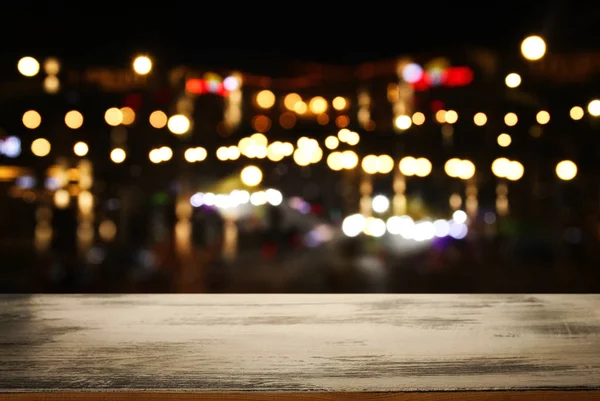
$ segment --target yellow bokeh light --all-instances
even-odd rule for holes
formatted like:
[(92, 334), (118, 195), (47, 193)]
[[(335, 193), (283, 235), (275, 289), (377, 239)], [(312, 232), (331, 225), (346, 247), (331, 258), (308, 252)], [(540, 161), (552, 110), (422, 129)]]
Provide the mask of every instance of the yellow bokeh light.
[(188, 132), (190, 128), (190, 120), (186, 116), (181, 114), (171, 116), (168, 120), (167, 125), (170, 132), (176, 135), (182, 135)]
[(54, 193), (53, 200), (54, 204), (57, 208), (62, 209), (64, 209), (68, 207), (71, 199), (70, 198), (70, 194), (68, 190), (64, 189), (59, 189)]
[(341, 153), (341, 160), (343, 167), (344, 168), (349, 170), (353, 169), (357, 166), (359, 161), (358, 156), (354, 151), (348, 150)]
[(504, 121), (507, 126), (513, 126), (517, 124), (518, 120), (518, 118), (516, 114), (512, 112), (510, 112), (506, 114), (504, 118)]
[(45, 73), (49, 75), (50, 76), (54, 76), (58, 74), (60, 70), (60, 62), (55, 58), (52, 58), (52, 57), (45, 60), (43, 66)]
[(505, 83), (508, 88), (516, 88), (520, 85), (522, 80), (520, 75), (516, 73), (511, 73), (507, 75), (505, 79)]
[(117, 126), (121, 124), (123, 120), (123, 116), (122, 112), (118, 108), (114, 107), (108, 109), (105, 113), (105, 120), (107, 124), (113, 126)]
[(345, 128), (341, 129), (340, 129), (337, 135), (338, 138), (340, 142), (347, 142), (348, 139), (351, 131)]
[(557, 164), (556, 169), (556, 173), (558, 178), (564, 181), (569, 181), (575, 178), (577, 174), (578, 170), (577, 165), (573, 161), (567, 160), (563, 160)]
[(22, 57), (18, 62), (17, 67), (19, 72), (24, 76), (28, 77), (32, 77), (38, 74), (40, 69), (40, 64), (35, 58), (31, 57)]
[(364, 157), (361, 163), (361, 166), (364, 172), (371, 175), (378, 173), (379, 169), (379, 164), (378, 157), (375, 155), (369, 155), (365, 157)]
[(82, 114), (79, 111), (73, 110), (66, 113), (65, 118), (65, 123), (68, 127), (72, 129), (76, 129), (80, 128), (83, 124), (84, 119)]
[(412, 120), (409, 116), (405, 115), (401, 115), (396, 117), (394, 122), (397, 129), (403, 130), (407, 130), (412, 124)]
[(507, 147), (511, 144), (512, 140), (512, 139), (510, 135), (505, 133), (503, 133), (498, 136), (497, 141), (498, 145), (502, 147)]
[(335, 110), (341, 111), (346, 109), (348, 105), (348, 104), (347, 100), (343, 97), (337, 96), (339, 97), (335, 97), (332, 102), (332, 105)]
[(88, 145), (84, 142), (79, 141), (75, 144), (73, 148), (74, 154), (80, 157), (86, 156), (89, 150), (89, 149)]
[(318, 96), (316, 97), (315, 97), (310, 100), (309, 107), (312, 113), (317, 114), (323, 113), (327, 110), (328, 106), (327, 101), (322, 97)]
[(457, 176), (457, 172), (458, 168), (457, 167), (459, 163), (460, 165), (461, 160), (457, 158), (452, 158), (445, 163), (444, 169), (447, 175), (450, 177), (456, 178)]
[(415, 158), (411, 156), (407, 156), (407, 157), (402, 158), (399, 163), (399, 170), (403, 175), (407, 176), (411, 176), (415, 175), (417, 167), (417, 162)]
[(346, 141), (347, 144), (352, 146), (356, 146), (359, 142), (360, 141), (360, 137), (358, 133), (353, 131), (350, 131), (347, 136)]
[(295, 163), (299, 166), (303, 167), (307, 166), (311, 164), (311, 160), (310, 151), (304, 150), (300, 148), (299, 148), (294, 151), (293, 155), (293, 159)]
[(330, 153), (326, 160), (326, 162), (329, 168), (334, 171), (341, 171), (344, 167), (342, 161), (342, 153), (338, 152), (333, 152), (331, 153)]
[(524, 174), (524, 167), (520, 162), (516, 161), (511, 161), (508, 166), (508, 170), (506, 172), (505, 178), (512, 181), (516, 181), (522, 178)]
[[(184, 153), (184, 157), (187, 162), (191, 163), (204, 161), (205, 160), (207, 156), (207, 152), (205, 148), (201, 147), (198, 147), (194, 148), (188, 148)], [(163, 160), (159, 160), (158, 162), (162, 161)], [(151, 161), (152, 159), (152, 154), (151, 156)], [(155, 163), (157, 162), (152, 161)]]
[(127, 125), (131, 125), (135, 120), (135, 112), (132, 108), (128, 107), (124, 107), (120, 109), (122, 116), (122, 124)]
[(119, 164), (123, 162), (126, 158), (126, 153), (124, 149), (120, 148), (116, 148), (111, 151), (110, 156), (111, 159), (114, 163)]
[(394, 166), (394, 161), (391, 156), (387, 155), (380, 155), (377, 159), (378, 172), (381, 174), (387, 174), (391, 172), (393, 170)]
[(227, 156), (228, 160), (238, 160), (241, 155), (241, 153), (238, 147), (236, 146), (229, 146), (227, 149)]
[(417, 158), (416, 161), (416, 168), (415, 175), (422, 178), (427, 176), (431, 173), (432, 169), (432, 163), (426, 158)]
[(543, 110), (541, 111), (539, 111), (536, 116), (536, 120), (540, 125), (544, 125), (547, 124), (550, 120), (550, 115), (547, 111)]
[(306, 113), (308, 109), (308, 108), (305, 102), (301, 101), (298, 101), (294, 106), (294, 110), (297, 114), (301, 115)]
[(58, 77), (53, 75), (46, 76), (43, 82), (43, 87), (46, 92), (50, 94), (54, 94), (58, 92), (60, 89), (60, 81)]
[(260, 133), (256, 133), (250, 136), (250, 140), (254, 145), (262, 147), (266, 147), (268, 144), (268, 139), (264, 134)]
[(510, 161), (506, 158), (502, 157), (497, 159), (492, 162), (491, 168), (493, 173), (496, 177), (501, 178), (505, 177)]
[(600, 100), (596, 99), (594, 100), (592, 100), (588, 105), (588, 110), (589, 114), (595, 117), (596, 117), (600, 116)]
[(217, 159), (221, 161), (225, 161), (228, 160), (228, 154), (227, 147), (223, 146), (222, 146), (217, 149), (216, 154)]
[(264, 109), (268, 109), (272, 107), (275, 103), (276, 99), (274, 93), (268, 90), (264, 90), (259, 92), (256, 96), (256, 104), (260, 107)]
[(435, 118), (438, 123), (445, 123), (446, 121), (446, 110), (442, 110), (444, 109), (437, 111), (435, 115)]
[(151, 113), (149, 117), (149, 122), (152, 127), (159, 129), (164, 128), (167, 124), (168, 119), (166, 114), (162, 111), (160, 110), (156, 110)]
[(456, 123), (458, 119), (458, 115), (456, 111), (452, 110), (448, 110), (445, 114), (445, 119), (446, 123), (451, 124), (452, 124)]
[(425, 116), (424, 114), (420, 112), (417, 112), (413, 114), (412, 119), (412, 123), (419, 126), (425, 123)]
[(339, 140), (337, 137), (333, 136), (328, 136), (325, 141), (325, 145), (328, 149), (332, 150), (337, 148), (339, 145)]
[(584, 111), (582, 107), (578, 106), (575, 106), (571, 108), (570, 113), (570, 117), (574, 120), (580, 120), (582, 119), (584, 115)]
[(280, 161), (285, 157), (282, 151), (281, 143), (280, 142), (276, 142), (271, 144), (270, 144), (267, 149), (267, 158), (272, 161), (276, 162)]
[(26, 128), (33, 129), (34, 129), (40, 126), (41, 122), (41, 117), (39, 113), (37, 111), (33, 110), (29, 110), (24, 113), (22, 119), (23, 124)]
[(459, 178), (463, 180), (468, 180), (472, 178), (475, 174), (476, 170), (475, 165), (469, 160), (463, 160), (454, 158), (446, 161), (444, 168), (447, 175), (454, 178)]
[(295, 110), (295, 108), (296, 104), (302, 102), (302, 98), (296, 93), (291, 93), (287, 95), (286, 95), (284, 99), (284, 107), (288, 109), (289, 110)]
[(482, 112), (479, 112), (475, 114), (474, 119), (474, 123), (478, 126), (482, 126), (486, 124), (487, 122), (487, 118), (486, 114)]
[(461, 179), (466, 180), (471, 179), (475, 174), (476, 169), (475, 166), (471, 161), (467, 160), (461, 160), (459, 164), (457, 165), (457, 169), (456, 176)]
[(388, 174), (393, 170), (394, 166), (394, 162), (390, 155), (382, 155), (378, 156), (374, 155), (369, 155), (364, 157), (361, 163), (361, 166), (364, 172), (371, 175), (378, 173), (383, 174)]
[(545, 55), (546, 51), (546, 44), (544, 40), (539, 36), (530, 36), (523, 40), (521, 44), (521, 52), (525, 59), (532, 61), (536, 61), (541, 59)]
[(516, 161), (511, 161), (505, 158), (497, 158), (492, 164), (492, 171), (495, 176), (499, 178), (505, 178), (512, 181), (516, 181), (522, 178), (524, 174), (524, 167), (520, 162)]
[(254, 166), (246, 166), (241, 172), (240, 177), (243, 183), (247, 186), (253, 187), (259, 185), (262, 181), (263, 176), (262, 172), (258, 167)]
[(136, 73), (140, 75), (147, 75), (152, 70), (152, 66), (153, 64), (151, 59), (147, 56), (142, 55), (136, 57), (133, 62), (133, 68), (135, 72)]
[(31, 145), (31, 150), (34, 155), (39, 157), (43, 157), (48, 155), (50, 153), (51, 149), (51, 145), (50, 143), (47, 139), (43, 138), (39, 138), (35, 140), (34, 140)]

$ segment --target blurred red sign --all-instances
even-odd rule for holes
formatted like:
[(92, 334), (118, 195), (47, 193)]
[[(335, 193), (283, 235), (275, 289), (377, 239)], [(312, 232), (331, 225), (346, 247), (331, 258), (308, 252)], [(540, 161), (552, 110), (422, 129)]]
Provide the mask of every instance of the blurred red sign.
[(438, 72), (424, 71), (421, 79), (412, 85), (415, 91), (423, 91), (435, 86), (452, 87), (456, 87), (465, 86), (471, 83), (474, 75), (472, 70), (468, 67), (450, 67)]
[(194, 94), (199, 95), (211, 93), (216, 94), (222, 96), (226, 96), (230, 93), (225, 89), (223, 82), (219, 81), (209, 81), (204, 79), (198, 78), (194, 78), (186, 80), (186, 92)]

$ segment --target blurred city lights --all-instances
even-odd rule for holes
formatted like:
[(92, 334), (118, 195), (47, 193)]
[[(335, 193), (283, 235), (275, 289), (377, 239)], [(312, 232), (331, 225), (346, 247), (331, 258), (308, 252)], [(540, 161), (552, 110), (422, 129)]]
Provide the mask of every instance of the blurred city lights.
[(556, 169), (556, 174), (558, 178), (564, 181), (569, 181), (575, 178), (577, 174), (578, 170), (577, 165), (573, 161), (567, 160), (563, 160), (557, 164)]
[(378, 195), (372, 198), (372, 206), (373, 210), (377, 213), (384, 213), (388, 210), (390, 206), (390, 202), (389, 198), (384, 195)]
[(474, 123), (478, 126), (482, 126), (486, 124), (487, 122), (487, 118), (486, 114), (482, 112), (479, 112), (475, 114), (474, 119)]
[(39, 113), (37, 111), (33, 110), (29, 110), (23, 114), (22, 121), (24, 126), (30, 129), (36, 129), (41, 123), (41, 117)]
[(78, 142), (74, 145), (73, 150), (75, 154), (76, 155), (80, 157), (86, 156), (89, 150), (89, 149), (88, 145), (84, 142)]
[(47, 139), (43, 138), (38, 138), (33, 141), (31, 146), (31, 150), (34, 155), (39, 157), (43, 157), (47, 156), (50, 152), (51, 148), (50, 142)]
[(505, 115), (504, 121), (507, 126), (513, 126), (517, 124), (518, 120), (518, 118), (516, 114), (512, 112), (510, 112)]
[(114, 163), (119, 164), (123, 162), (126, 158), (126, 153), (124, 149), (120, 148), (116, 148), (111, 151), (110, 156), (111, 159)]
[(253, 187), (259, 185), (262, 181), (263, 176), (262, 172), (258, 167), (254, 166), (246, 166), (241, 172), (240, 177), (243, 183), (248, 186)]
[(405, 115), (401, 115), (397, 117), (396, 117), (394, 121), (395, 121), (395, 125), (397, 129), (403, 130), (407, 130), (412, 124), (412, 120), (409, 116)]
[(83, 116), (79, 111), (73, 110), (68, 112), (65, 116), (65, 123), (68, 127), (72, 129), (76, 129), (80, 128), (83, 124)]
[(536, 116), (536, 121), (539, 123), (537, 124), (543, 125), (547, 124), (550, 120), (550, 115), (547, 111), (543, 110), (541, 111), (539, 111)]
[(574, 120), (580, 120), (582, 119), (584, 115), (584, 111), (582, 107), (578, 106), (575, 106), (570, 109), (570, 117)]
[(112, 107), (107, 110), (104, 115), (106, 123), (112, 126), (117, 126), (121, 124), (123, 120), (123, 115), (120, 109), (116, 108), (117, 107)]
[(189, 131), (190, 127), (190, 120), (184, 115), (179, 114), (171, 116), (168, 120), (167, 126), (170, 132), (176, 135), (181, 135), (185, 134)]
[(46, 77), (45, 78), (43, 82), (43, 87), (46, 92), (50, 94), (54, 94), (58, 92), (60, 89), (60, 81), (58, 77), (51, 75), (50, 75)]
[(524, 39), (521, 44), (521, 52), (524, 58), (530, 61), (536, 61), (542, 59), (546, 52), (546, 44), (544, 40), (539, 36), (530, 36)]
[(423, 68), (419, 65), (415, 63), (410, 63), (405, 65), (402, 71), (402, 78), (408, 83), (413, 84), (420, 81), (423, 77), (424, 71), (423, 73)]
[(343, 97), (338, 96), (333, 99), (332, 104), (333, 108), (336, 110), (340, 111), (345, 110), (348, 106), (348, 101)]
[(418, 126), (424, 124), (425, 120), (425, 116), (424, 114), (420, 112), (417, 112), (413, 114), (412, 119), (412, 123)]
[(492, 164), (492, 171), (495, 176), (499, 178), (505, 178), (511, 181), (516, 181), (522, 178), (524, 174), (524, 167), (520, 162), (516, 161), (512, 161), (506, 158), (497, 158)]
[(140, 55), (135, 58), (133, 62), (133, 68), (135, 72), (136, 73), (140, 75), (145, 75), (149, 74), (152, 69), (153, 64), (151, 59), (147, 56), (143, 55)]
[(312, 98), (309, 103), (309, 109), (310, 109), (312, 113), (316, 114), (323, 113), (327, 110), (328, 106), (327, 101), (322, 97), (319, 96)]
[(521, 77), (519, 74), (515, 73), (511, 73), (506, 76), (505, 81), (506, 86), (510, 88), (517, 88), (521, 83)]
[(275, 96), (271, 91), (267, 90), (263, 90), (256, 95), (256, 103), (260, 108), (267, 109), (272, 108), (275, 103)]
[(35, 58), (31, 57), (22, 57), (18, 62), (17, 67), (19, 72), (24, 76), (28, 77), (32, 77), (38, 74), (40, 69), (40, 64)]
[(512, 140), (512, 139), (510, 135), (505, 133), (503, 133), (498, 136), (497, 141), (498, 145), (502, 147), (507, 147), (511, 144)]
[(590, 101), (588, 105), (588, 110), (589, 114), (595, 117), (596, 117), (600, 116), (600, 100), (596, 99), (591, 101)]
[(60, 71), (60, 62), (55, 58), (50, 57), (52, 58), (47, 58), (44, 62), (43, 66), (44, 70), (45, 73), (50, 76), (54, 76), (58, 74)]
[(15, 158), (20, 155), (22, 150), (21, 145), (21, 141), (18, 137), (12, 136), (4, 138), (0, 138), (0, 154), (10, 158)]
[(150, 123), (152, 127), (159, 129), (164, 128), (167, 124), (168, 119), (166, 114), (163, 111), (157, 110), (151, 113), (149, 117), (149, 123)]

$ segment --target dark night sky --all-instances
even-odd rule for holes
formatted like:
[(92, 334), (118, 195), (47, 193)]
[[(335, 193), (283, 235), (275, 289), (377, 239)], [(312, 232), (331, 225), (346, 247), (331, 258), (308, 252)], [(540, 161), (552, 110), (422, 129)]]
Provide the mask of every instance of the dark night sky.
[[(235, 3), (216, 3), (222, 10), (207, 7), (201, 2), (167, 2), (141, 7), (119, 4), (105, 8), (57, 1), (34, 7), (28, 2), (0, 11), (5, 20), (0, 24), (3, 49), (1, 56), (3, 66), (12, 65), (22, 55), (45, 56), (58, 56), (73, 63), (104, 65), (127, 65), (136, 52), (149, 52), (159, 64), (193, 63), (233, 67), (256, 66), (261, 69), (269, 69), (269, 62), (303, 60), (337, 63), (355, 63), (415, 52), (434, 51), (452, 47), (479, 45), (518, 52), (519, 41), (528, 34), (539, 33), (547, 39), (550, 49), (562, 51), (594, 47), (600, 34), (600, 7), (592, 1), (575, 2), (565, 0), (523, 1), (452, 2), (418, 1), (407, 7), (406, 2), (397, 3), (397, 7), (381, 2), (365, 10), (341, 8), (337, 11), (320, 3), (304, 3), (298, 12), (287, 2), (278, 4), (273, 8), (236, 9)], [(362, 3), (345, 3), (356, 6)]]

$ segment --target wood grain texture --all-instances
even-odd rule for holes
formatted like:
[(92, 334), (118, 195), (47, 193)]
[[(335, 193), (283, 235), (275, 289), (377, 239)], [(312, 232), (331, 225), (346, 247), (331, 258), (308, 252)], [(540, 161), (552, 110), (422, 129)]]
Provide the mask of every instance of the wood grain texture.
[[(332, 392), (397, 392), (503, 390), (555, 390), (600, 389), (600, 295), (397, 295), (212, 295), (0, 296), (0, 392), (12, 397), (26, 392), (147, 392), (248, 392), (249, 401), (256, 392), (303, 393), (307, 397)], [(43, 393), (39, 397), (52, 397), (51, 393)]]
[(160, 393), (134, 392), (74, 393), (38, 393), (20, 394), (10, 393), (0, 394), (0, 401), (129, 401), (133, 400), (156, 401), (296, 401), (596, 401), (600, 400), (600, 391), (558, 391), (490, 392), (418, 392), (396, 393), (253, 393)]

